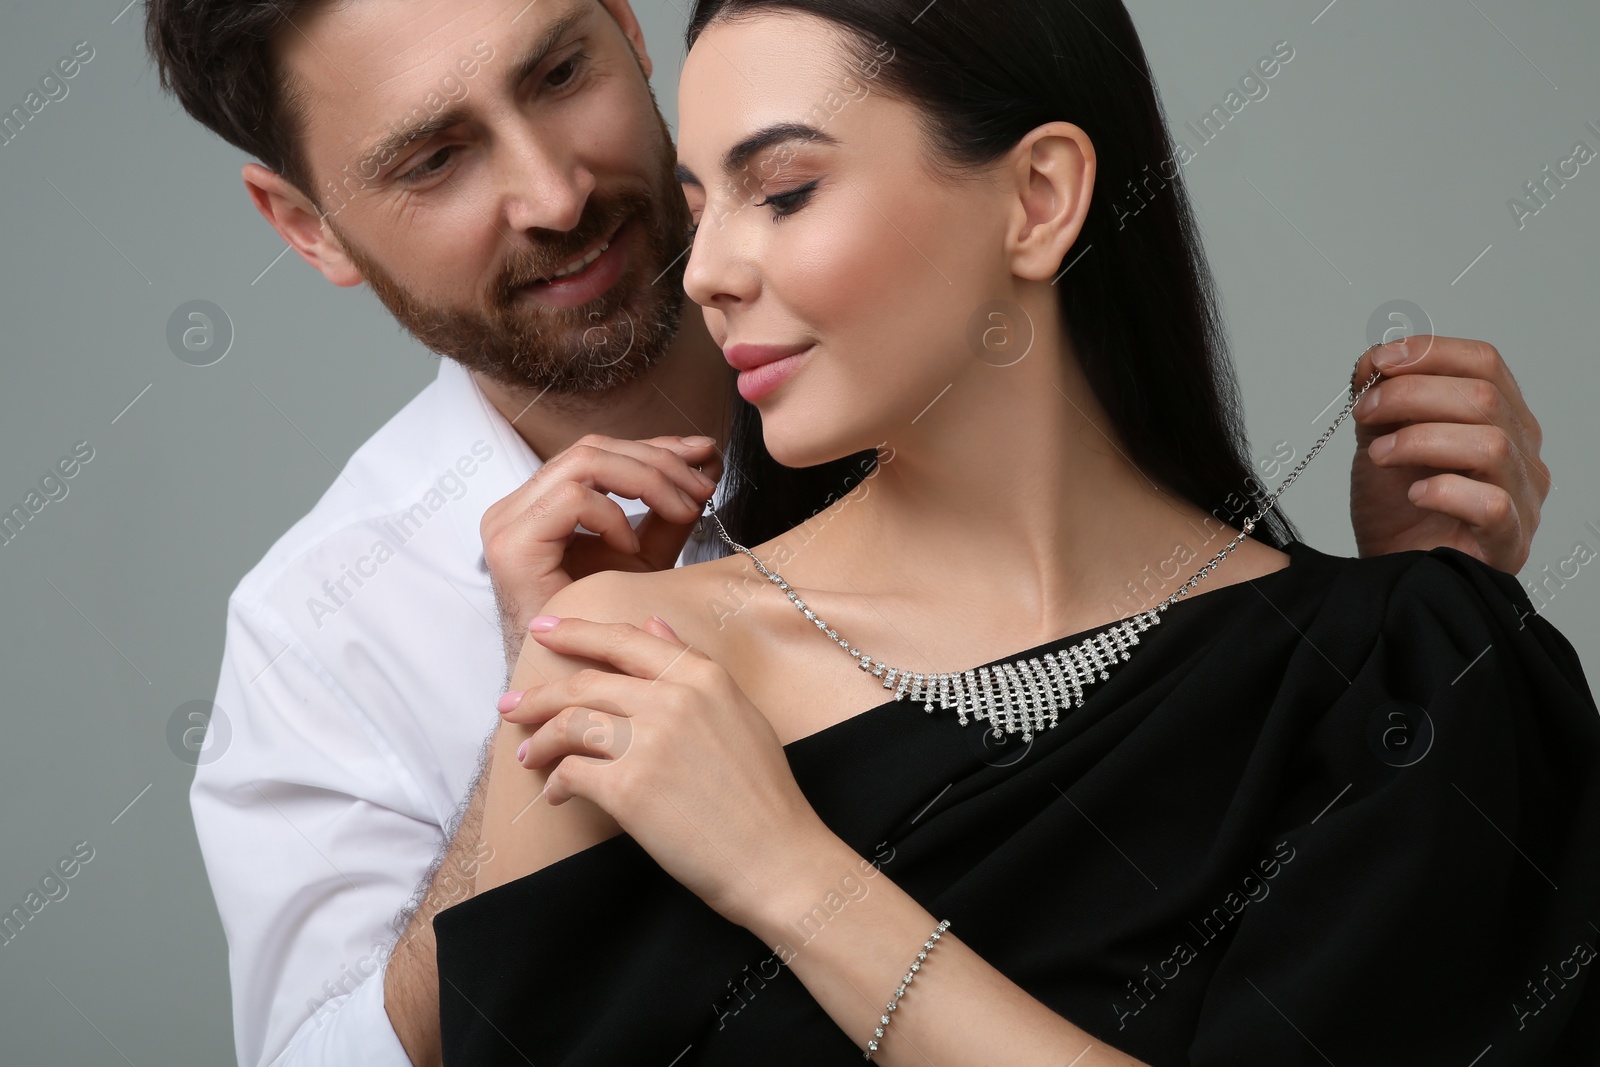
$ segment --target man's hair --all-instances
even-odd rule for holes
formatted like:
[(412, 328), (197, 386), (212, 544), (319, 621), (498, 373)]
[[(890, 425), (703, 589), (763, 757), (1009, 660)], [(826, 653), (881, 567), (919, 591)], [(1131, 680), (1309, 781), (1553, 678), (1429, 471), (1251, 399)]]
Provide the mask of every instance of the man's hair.
[(316, 0), (146, 0), (146, 43), (164, 88), (174, 94), (191, 117), (276, 172), (317, 202), (301, 140), (304, 118), (302, 102), (292, 88), (274, 53), (274, 42), (280, 31), (294, 32), (291, 19), (317, 5)]

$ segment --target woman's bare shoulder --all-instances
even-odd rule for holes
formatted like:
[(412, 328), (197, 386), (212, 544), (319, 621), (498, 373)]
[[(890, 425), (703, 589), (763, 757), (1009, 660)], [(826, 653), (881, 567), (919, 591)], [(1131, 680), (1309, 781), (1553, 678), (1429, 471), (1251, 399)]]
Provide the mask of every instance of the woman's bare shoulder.
[(722, 610), (736, 611), (740, 602), (739, 591), (749, 589), (752, 578), (765, 583), (745, 556), (737, 555), (655, 572), (600, 571), (580, 579), (561, 589), (547, 603), (542, 614), (611, 623), (618, 622), (641, 626), (654, 614), (664, 619), (688, 641), (695, 644), (709, 624), (717, 630)]

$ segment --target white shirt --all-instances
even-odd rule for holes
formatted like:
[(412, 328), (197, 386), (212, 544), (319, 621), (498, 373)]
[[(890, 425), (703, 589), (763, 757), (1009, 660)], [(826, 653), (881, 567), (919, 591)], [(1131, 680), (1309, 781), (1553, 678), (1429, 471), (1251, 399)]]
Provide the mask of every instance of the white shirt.
[[(478, 530), (484, 511), (529, 479), (543, 463), (488, 401), (464, 367), (443, 358), (437, 378), (359, 448), (313, 509), (281, 537), (231, 594), (217, 697), (190, 795), (200, 846), (228, 941), (236, 1048), (240, 1066), (410, 1067), (383, 1007), (383, 965), (399, 934), (399, 916), (445, 843), (444, 829), (465, 798), (484, 741), (494, 727), (506, 671), (494, 600)], [(704, 533), (688, 541), (679, 564), (705, 557)], [(643, 503), (612, 495), (634, 522), (646, 512)]]

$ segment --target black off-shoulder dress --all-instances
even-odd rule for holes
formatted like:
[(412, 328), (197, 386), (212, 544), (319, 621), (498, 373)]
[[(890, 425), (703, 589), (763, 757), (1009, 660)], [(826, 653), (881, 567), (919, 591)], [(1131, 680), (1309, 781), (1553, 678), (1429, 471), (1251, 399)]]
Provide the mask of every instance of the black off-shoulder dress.
[[(1573, 646), (1535, 611), (1517, 580), (1449, 547), (1354, 560), (1295, 543), (1286, 569), (1180, 600), (1084, 703), (1029, 743), (996, 744), (979, 723), (961, 727), (952, 713), (893, 700), (786, 746), (796, 780), (830, 828), (1029, 994), (1094, 1036), (1156, 1067), (1598, 1064), (1600, 1047), (1600, 717)], [(445, 1064), (562, 1067), (859, 1063), (866, 1034), (844, 1034), (769, 947), (682, 888), (625, 833), (442, 912), (436, 919)], [(1074, 644), (1087, 630), (1002, 659), (1039, 655)], [(821, 906), (847, 906), (849, 885)], [(920, 1011), (914, 984), (900, 1007)]]

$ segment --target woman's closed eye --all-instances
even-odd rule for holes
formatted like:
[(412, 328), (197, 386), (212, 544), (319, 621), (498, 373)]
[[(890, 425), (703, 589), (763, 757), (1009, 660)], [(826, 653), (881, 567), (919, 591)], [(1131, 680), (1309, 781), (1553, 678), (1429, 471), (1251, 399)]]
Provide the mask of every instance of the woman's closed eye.
[[(781, 193), (769, 194), (765, 199), (753, 202), (756, 207), (767, 206), (773, 209), (773, 221), (776, 222), (797, 212), (808, 202), (812, 194), (820, 184), (820, 179), (815, 179), (798, 188)], [(684, 235), (686, 241), (691, 247), (696, 239), (702, 220), (693, 217), (698, 213), (691, 211), (691, 225)]]
[(820, 183), (819, 178), (793, 190), (777, 194), (769, 194), (766, 199), (758, 202), (754, 206), (772, 206), (775, 222), (796, 212), (802, 208)]

